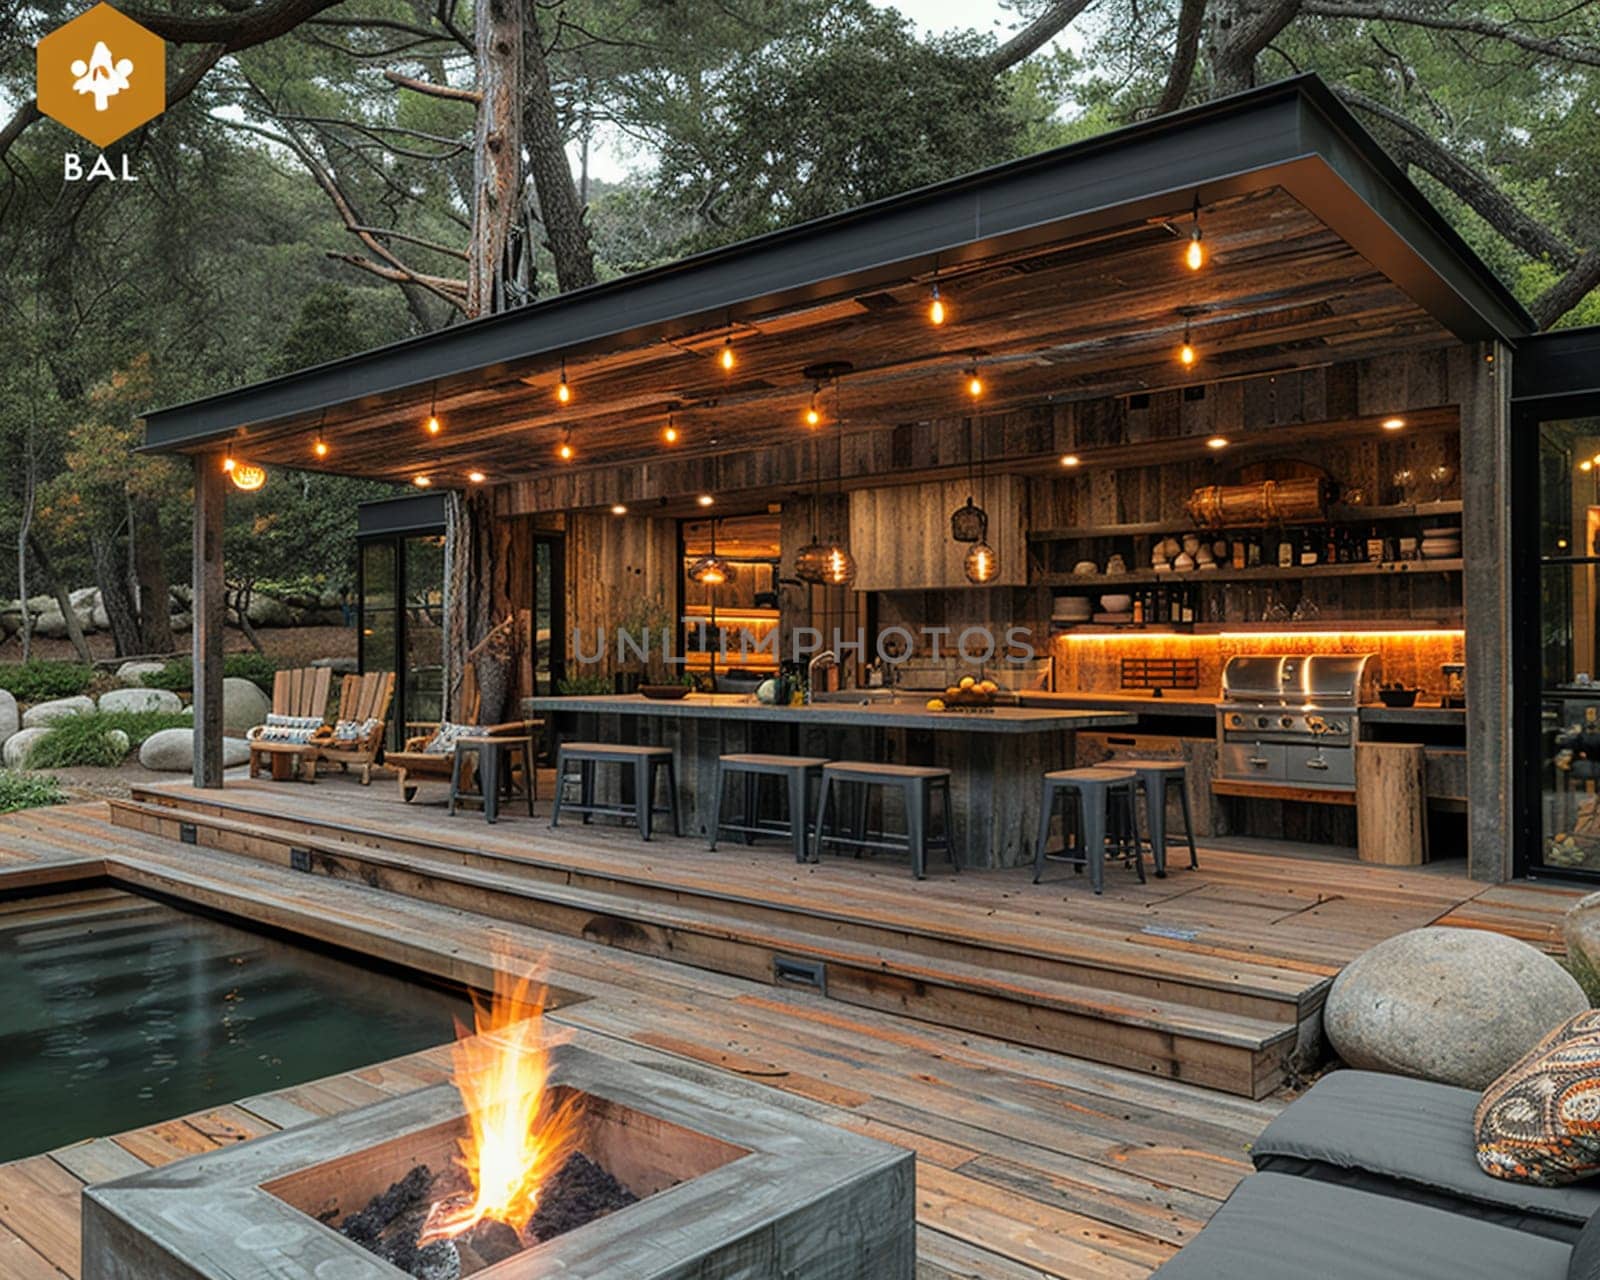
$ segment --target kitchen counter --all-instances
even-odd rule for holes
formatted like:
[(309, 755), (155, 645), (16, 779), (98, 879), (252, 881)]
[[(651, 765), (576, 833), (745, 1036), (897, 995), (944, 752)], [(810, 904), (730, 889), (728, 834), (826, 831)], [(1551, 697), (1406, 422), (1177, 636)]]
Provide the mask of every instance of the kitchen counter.
[[(925, 695), (903, 695), (898, 702), (827, 701), (803, 706), (766, 706), (745, 695), (692, 695), (677, 701), (650, 700), (640, 695), (540, 697), (523, 700), (526, 713), (545, 716), (559, 740), (592, 740), (664, 746), (673, 750), (686, 832), (705, 833), (710, 798), (718, 784), (718, 758), (725, 753), (757, 752), (936, 766), (950, 770), (951, 838), (960, 865), (978, 867), (1029, 865), (1038, 824), (1042, 773), (1076, 764), (1076, 730), (1125, 729), (1138, 723), (1130, 708), (1004, 705), (986, 713), (933, 712), (923, 706)], [(622, 786), (614, 771), (603, 771), (595, 784), (603, 790)], [(895, 803), (886, 804), (888, 829), (902, 830)], [(942, 858), (934, 855), (929, 871), (940, 874)]]
[[(1211, 721), (1221, 699), (1188, 691), (1156, 697), (1148, 693), (1093, 693), (1036, 691), (1021, 694), (1024, 706), (1098, 710), (1124, 710), (1140, 717), (1180, 717)], [(1460, 708), (1445, 708), (1435, 705), (1421, 705), (1408, 708), (1395, 708), (1374, 704), (1360, 707), (1362, 721), (1374, 724), (1411, 725), (1446, 728), (1465, 725), (1465, 711)]]
[(772, 724), (788, 722), (798, 725), (994, 734), (1026, 734), (1068, 732), (1081, 729), (1127, 727), (1136, 723), (1131, 710), (1040, 706), (999, 706), (989, 712), (973, 713), (928, 711), (921, 695), (903, 695), (898, 702), (885, 701), (862, 703), (831, 701), (799, 706), (770, 706), (754, 702), (747, 694), (693, 694), (676, 701), (648, 699), (641, 695), (549, 696), (526, 699), (523, 705), (530, 712), (544, 712), (758, 721)]

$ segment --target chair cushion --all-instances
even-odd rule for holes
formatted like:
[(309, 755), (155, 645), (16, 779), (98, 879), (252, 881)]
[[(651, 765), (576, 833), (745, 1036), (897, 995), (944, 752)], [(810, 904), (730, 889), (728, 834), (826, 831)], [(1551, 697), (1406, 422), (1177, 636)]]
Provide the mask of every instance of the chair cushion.
[(485, 731), (480, 726), (453, 723), (448, 721), (441, 723), (433, 736), (423, 748), (423, 754), (434, 755), (447, 755), (453, 752), (457, 739), (481, 734)]
[(269, 712), (264, 723), (256, 734), (254, 739), (262, 741), (297, 743), (301, 744), (309, 742), (323, 726), (323, 718), (316, 716), (291, 716)]
[(1426, 1206), (1303, 1178), (1259, 1172), (1245, 1179), (1196, 1238), (1153, 1274), (1163, 1280), (1512, 1280), (1566, 1280), (1572, 1250), (1567, 1244), (1467, 1218)]
[(336, 722), (333, 732), (333, 740), (338, 743), (353, 743), (365, 740), (377, 727), (380, 721), (375, 717), (370, 717), (364, 720), (340, 720)]
[(1600, 1011), (1592, 1010), (1576, 1015), (1552, 1031), (1485, 1091), (1474, 1116), (1478, 1162), (1485, 1172), (1499, 1179), (1558, 1187), (1600, 1173)]
[(1600, 1205), (1600, 1187), (1580, 1186), (1553, 1188), (1506, 1182), (1486, 1177), (1474, 1161), (1473, 1112), (1480, 1098), (1476, 1091), (1400, 1076), (1357, 1070), (1333, 1071), (1273, 1120), (1252, 1146), (1252, 1157), (1258, 1169), (1307, 1177), (1442, 1208), (1474, 1218), (1571, 1242)]

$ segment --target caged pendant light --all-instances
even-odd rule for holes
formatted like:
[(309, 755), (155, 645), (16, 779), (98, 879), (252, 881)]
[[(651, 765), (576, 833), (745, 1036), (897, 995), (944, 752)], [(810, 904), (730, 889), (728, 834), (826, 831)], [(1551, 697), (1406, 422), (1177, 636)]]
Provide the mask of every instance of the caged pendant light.
[[(997, 552), (987, 541), (987, 516), (981, 507), (973, 506), (970, 496), (966, 507), (958, 510), (952, 518), (952, 532), (958, 541), (971, 543), (963, 562), (964, 576), (975, 585), (985, 585), (994, 581), (999, 571), (999, 560)], [(961, 538), (956, 532), (957, 519), (965, 515), (968, 507), (977, 515), (977, 538)], [(979, 490), (981, 495), (986, 488), (986, 458), (979, 456)], [(972, 421), (968, 418), (969, 469), (972, 457)]]
[[(812, 502), (813, 531), (810, 541), (800, 549), (796, 559), (795, 574), (802, 581), (815, 585), (847, 586), (855, 580), (857, 567), (845, 541), (836, 537), (823, 542), (818, 534), (820, 511), (821, 485), (819, 449), (813, 445), (814, 488)], [(835, 378), (835, 426), (839, 433), (836, 439), (836, 495), (842, 498), (842, 431), (843, 417), (839, 405), (839, 383)]]

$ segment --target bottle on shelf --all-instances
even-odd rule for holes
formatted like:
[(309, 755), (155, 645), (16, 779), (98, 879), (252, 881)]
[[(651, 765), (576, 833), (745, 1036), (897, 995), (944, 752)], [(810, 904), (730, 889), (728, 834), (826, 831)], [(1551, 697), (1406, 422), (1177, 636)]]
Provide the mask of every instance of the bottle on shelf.
[(1191, 587), (1184, 587), (1180, 622), (1187, 624), (1193, 624), (1196, 619), (1196, 612), (1194, 600), (1195, 588)]
[(1231, 552), (1232, 568), (1237, 569), (1247, 568), (1247, 555), (1245, 539), (1243, 533), (1236, 533), (1232, 539)]
[(1307, 530), (1299, 546), (1298, 564), (1303, 567), (1314, 566), (1319, 563), (1321, 556), (1319, 548), (1319, 540), (1313, 530)]
[(1135, 593), (1132, 603), (1132, 622), (1137, 625), (1145, 623), (1144, 600), (1144, 592)]
[(1377, 527), (1374, 523), (1370, 529), (1366, 544), (1366, 560), (1373, 563), (1381, 563), (1385, 557), (1384, 540), (1380, 535)]
[(1291, 568), (1295, 564), (1297, 550), (1293, 536), (1287, 528), (1280, 531), (1277, 548), (1276, 563), (1281, 568)]

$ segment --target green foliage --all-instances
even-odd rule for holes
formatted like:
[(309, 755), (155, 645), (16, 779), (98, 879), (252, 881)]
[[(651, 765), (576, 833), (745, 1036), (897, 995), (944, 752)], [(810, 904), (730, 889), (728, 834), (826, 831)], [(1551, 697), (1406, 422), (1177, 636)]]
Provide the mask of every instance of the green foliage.
[(28, 704), (83, 694), (95, 678), (93, 668), (67, 662), (34, 660), (27, 663), (0, 665), (0, 688), (8, 691), (20, 702)]
[(6, 770), (0, 770), (0, 814), (63, 803), (66, 799), (56, 778)]
[(613, 692), (612, 682), (606, 677), (594, 674), (563, 677), (557, 684), (559, 693), (566, 696), (584, 696), (605, 695)]
[[(224, 676), (249, 680), (270, 695), (278, 666), (271, 658), (253, 653), (234, 653), (224, 656)], [(143, 686), (174, 691), (192, 691), (194, 676), (192, 662), (188, 657), (168, 661), (160, 671), (148, 673), (142, 679)]]
[[(27, 762), (31, 768), (63, 768), (77, 766), (115, 766), (152, 734), (164, 729), (192, 727), (194, 719), (183, 713), (147, 711), (143, 712), (98, 712), (87, 715), (65, 717), (51, 724), (47, 732), (32, 745)], [(127, 735), (129, 747), (120, 747), (109, 735), (116, 729)]]

